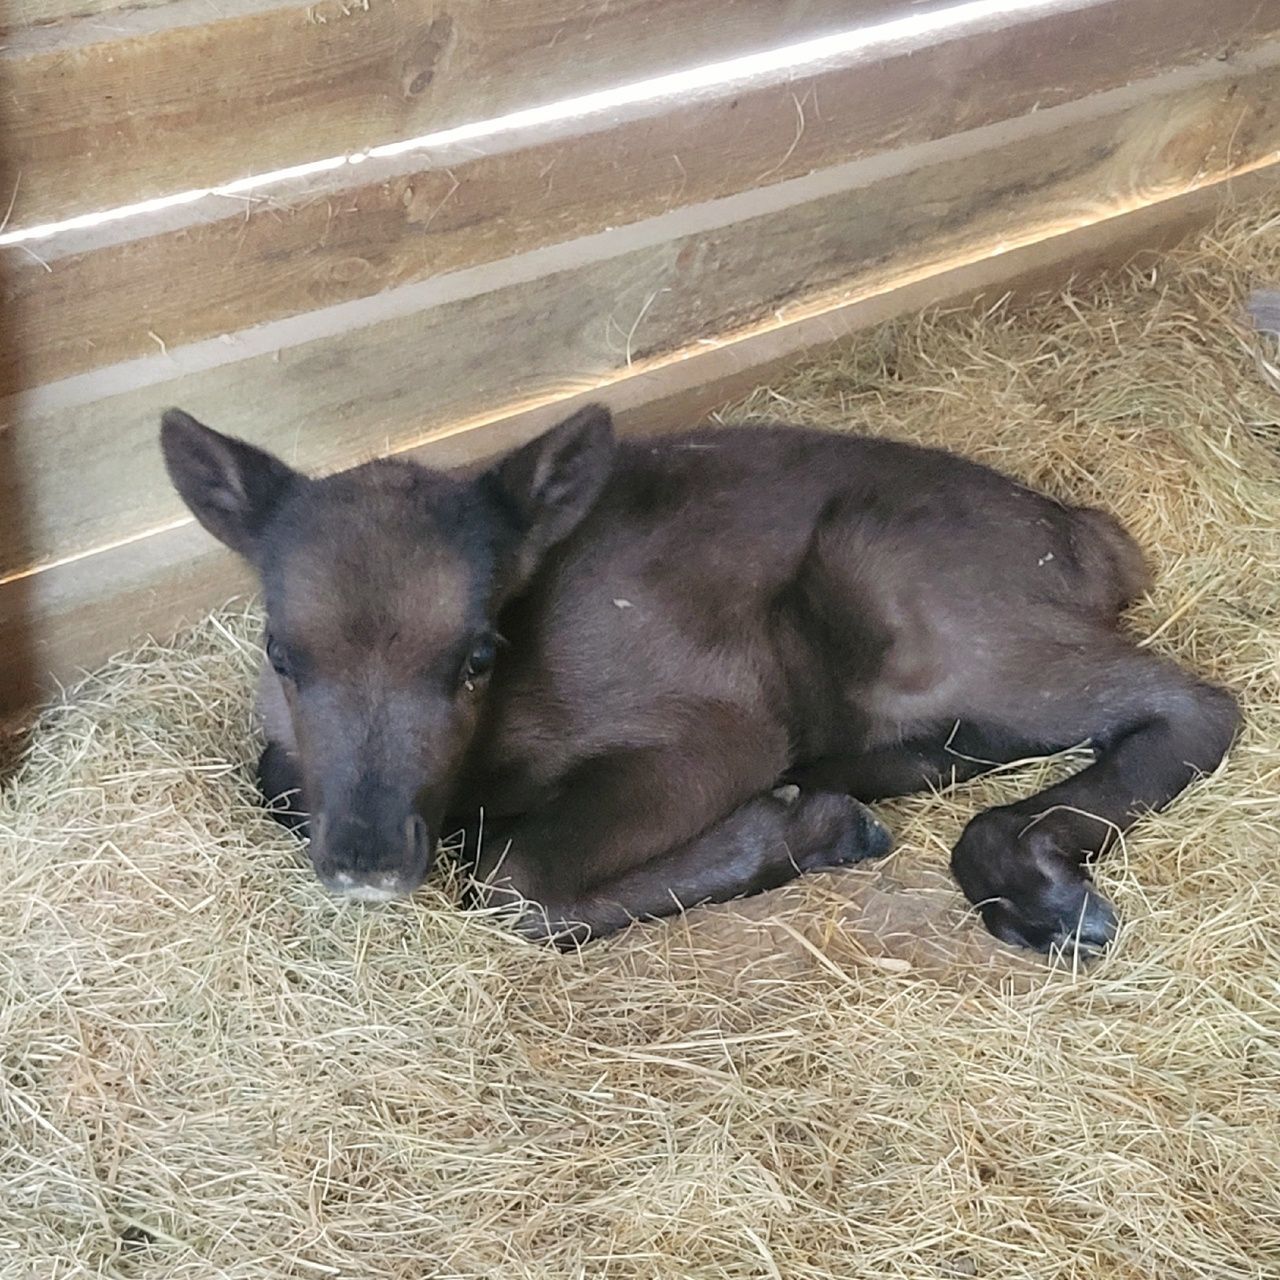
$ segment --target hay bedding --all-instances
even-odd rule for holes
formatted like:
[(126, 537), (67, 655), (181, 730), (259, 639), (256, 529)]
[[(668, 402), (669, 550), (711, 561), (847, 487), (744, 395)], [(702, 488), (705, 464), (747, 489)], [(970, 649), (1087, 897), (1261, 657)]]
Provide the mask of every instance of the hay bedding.
[(1028, 314), (959, 314), (891, 327), (752, 399), (734, 418), (766, 413), (949, 444), (1062, 494), (1118, 508), (1158, 562), (1160, 587), (1135, 620), (1162, 648), (1231, 683), (1249, 703), (1249, 728), (1229, 767), (1133, 835), (1100, 876), (1127, 921), (1119, 948), (1085, 973), (999, 948), (970, 916), (945, 873), (948, 846), (977, 807), (1024, 793), (1070, 762), (1042, 761), (951, 794), (888, 805), (900, 851), (880, 868), (814, 878), (787, 891), (634, 931), (575, 957), (539, 952), (452, 906), (448, 883), (377, 911), (331, 902), (250, 794), (249, 690), (256, 618), (225, 611), (169, 647), (145, 646), (91, 677), (43, 716), (0, 803), (0, 1056), (0, 1275), (18, 1280), (68, 1277), (447, 1277), (1104, 1278), (1280, 1277), (1280, 679), (1280, 465), (1274, 344), (1238, 326), (1239, 303), (1251, 283), (1280, 280), (1280, 220), (1253, 208), (1147, 274), (1047, 300)]

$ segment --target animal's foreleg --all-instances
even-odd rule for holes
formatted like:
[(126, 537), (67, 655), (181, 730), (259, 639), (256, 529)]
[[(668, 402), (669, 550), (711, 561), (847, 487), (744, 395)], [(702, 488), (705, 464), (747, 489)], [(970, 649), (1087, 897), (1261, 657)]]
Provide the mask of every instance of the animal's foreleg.
[(864, 807), (849, 797), (784, 789), (776, 795), (767, 791), (784, 765), (785, 743), (735, 725), (730, 733), (718, 732), (713, 715), (678, 746), (634, 749), (590, 761), (571, 775), (555, 801), (542, 810), (488, 829), (476, 872), (494, 900), (516, 897), (532, 904), (521, 926), (528, 933), (571, 943), (609, 934), (635, 920), (672, 915), (699, 903), (724, 901), (774, 887), (811, 868), (850, 862), (888, 850), (888, 835)]

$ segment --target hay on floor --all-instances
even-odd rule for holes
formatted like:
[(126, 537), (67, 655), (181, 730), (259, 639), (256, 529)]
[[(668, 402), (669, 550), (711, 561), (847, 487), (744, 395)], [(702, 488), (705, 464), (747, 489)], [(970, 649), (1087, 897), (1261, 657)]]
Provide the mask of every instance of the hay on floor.
[(732, 417), (763, 414), (950, 445), (1070, 498), (1110, 505), (1134, 528), (1159, 570), (1159, 587), (1134, 618), (1157, 646), (1236, 688), (1248, 704), (1248, 730), (1227, 767), (1135, 832), (1100, 875), (1126, 920), (1119, 946), (1086, 973), (1052, 967), (994, 944), (968, 911), (946, 873), (947, 847), (976, 808), (1024, 793), (1064, 764), (1045, 761), (947, 794), (888, 806), (900, 845), (888, 862), (629, 933), (574, 957), (542, 952), (453, 907), (447, 882), (376, 911), (330, 901), (288, 838), (256, 809), (245, 769), (251, 757), (249, 688), (257, 623), (251, 612), (225, 611), (171, 646), (145, 645), (87, 680), (43, 717), (0, 801), (0, 1276), (241, 1278), (608, 1277), (1141, 1280), (1280, 1277), (1280, 439), (1276, 344), (1240, 323), (1246, 290), (1280, 280), (1280, 218), (1253, 207), (1147, 273), (1066, 293), (1016, 315), (998, 306), (892, 326), (755, 397)]

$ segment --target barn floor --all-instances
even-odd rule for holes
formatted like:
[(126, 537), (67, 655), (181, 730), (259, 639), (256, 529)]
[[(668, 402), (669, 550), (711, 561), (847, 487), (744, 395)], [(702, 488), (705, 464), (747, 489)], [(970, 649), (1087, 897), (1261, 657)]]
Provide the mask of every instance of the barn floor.
[(1233, 685), (1249, 704), (1249, 729), (1227, 768), (1131, 836), (1099, 877), (1127, 921), (1115, 951), (1083, 973), (1007, 951), (982, 932), (945, 873), (948, 846), (977, 807), (1025, 792), (1065, 762), (1040, 762), (950, 794), (886, 807), (900, 844), (888, 862), (630, 933), (573, 957), (540, 952), (453, 908), (447, 884), (377, 911), (333, 903), (301, 863), (297, 847), (255, 808), (247, 779), (253, 616), (223, 612), (169, 648), (145, 646), (88, 679), (42, 719), (0, 804), (0, 1258), (0, 1276), (17, 1280), (81, 1277), (618, 1278), (1181, 1280), (1280, 1277), (1280, 351), (1239, 326), (1239, 302), (1250, 285), (1280, 280), (1280, 216), (1253, 207), (1146, 274), (1052, 298), (1028, 313), (960, 314), (894, 326), (756, 396), (734, 417), (764, 412), (952, 445), (1074, 499), (1107, 502), (1126, 518), (1159, 566), (1159, 588), (1134, 621), (1160, 648)]

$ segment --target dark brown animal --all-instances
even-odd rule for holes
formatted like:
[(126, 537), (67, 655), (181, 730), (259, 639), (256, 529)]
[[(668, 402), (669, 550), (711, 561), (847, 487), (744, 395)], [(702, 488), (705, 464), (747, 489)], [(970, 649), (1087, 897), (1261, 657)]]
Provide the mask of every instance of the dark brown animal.
[(592, 406), (472, 478), (383, 459), (325, 479), (307, 479), (270, 455), (171, 411), (163, 420), (162, 445), (173, 482), (204, 527), (255, 565), (265, 590), (269, 629), (263, 703), (269, 740), (258, 773), (267, 799), (291, 792), (320, 879), (340, 893), (376, 898), (411, 893), (427, 876), (439, 836), (463, 827), (477, 882), (524, 904), (523, 930), (573, 943), (643, 920), (777, 886), (806, 870), (844, 865), (886, 852), (890, 840), (865, 803), (973, 776), (994, 764), (1090, 742), (1097, 759), (1080, 773), (1022, 802), (977, 814), (953, 850), (953, 873), (996, 937), (1029, 947), (1102, 946), (1114, 935), (1114, 910), (1092, 888), (1087, 864), (1143, 813), (1160, 808), (1225, 756), (1239, 725), (1234, 699), (1127, 640), (1116, 618), (1148, 581), (1138, 548), (1107, 514), (1058, 503), (982, 466), (938, 450), (786, 427), (703, 430), (654, 443), (616, 443), (607, 409)]

